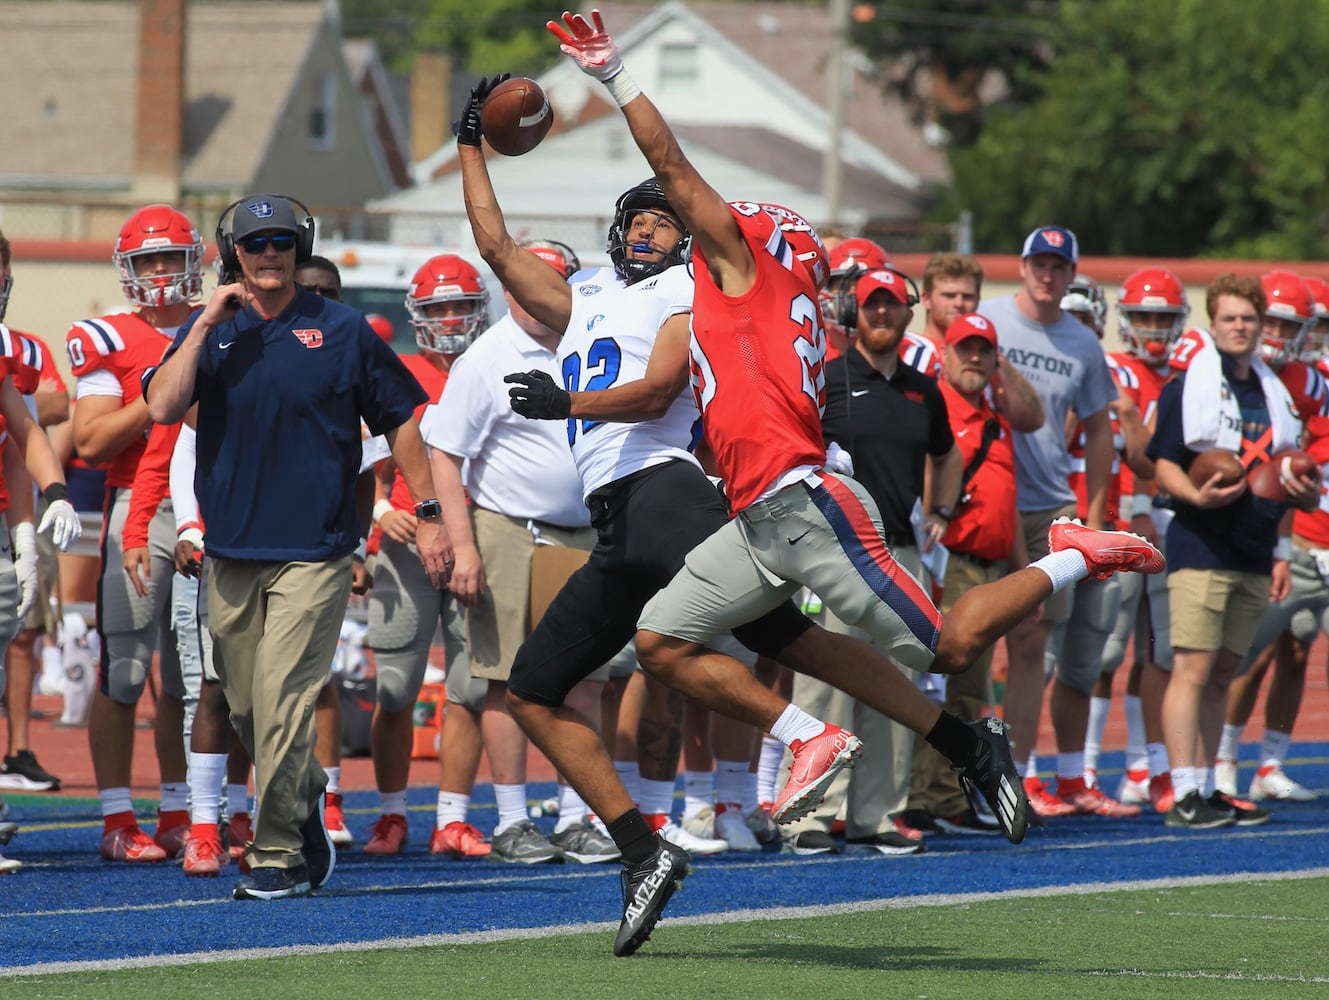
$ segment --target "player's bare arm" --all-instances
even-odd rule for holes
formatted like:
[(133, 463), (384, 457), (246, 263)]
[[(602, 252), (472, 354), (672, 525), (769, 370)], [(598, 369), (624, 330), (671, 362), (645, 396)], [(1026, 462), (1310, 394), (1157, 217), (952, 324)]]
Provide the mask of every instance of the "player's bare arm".
[(1041, 428), (1045, 420), (1045, 416), (1041, 401), (1026, 378), (999, 354), (997, 367), (992, 380), (994, 408), (1007, 418), (1013, 430), (1025, 433), (1031, 433)]
[(443, 523), (452, 541), (455, 563), (448, 587), (464, 606), (473, 607), (478, 604), (485, 588), (484, 566), (475, 541), (462, 479), (463, 457), (431, 448), (430, 458), (434, 481), (441, 507)]
[(478, 251), (503, 285), (532, 316), (552, 329), (563, 330), (571, 316), (571, 289), (559, 274), (538, 258), (520, 248), (508, 231), (494, 191), (481, 145), (480, 109), (488, 93), (508, 76), (504, 74), (491, 79), (484, 78), (472, 89), (469, 102), (458, 125), (458, 155), (462, 173), (464, 201)]
[(53, 483), (64, 483), (63, 470), (45, 433), (33, 419), (22, 397), (10, 378), (6, 377), (0, 385), (0, 410), (3, 414), (10, 434), (23, 458), (26, 469), (39, 488), (44, 490)]
[(89, 395), (80, 399), (74, 409), (72, 424), (75, 449), (80, 457), (90, 464), (101, 464), (111, 460), (133, 441), (140, 439), (152, 422), (148, 406), (140, 399), (125, 405), (121, 396), (107, 395)]
[(591, 11), (592, 25), (583, 16), (565, 12), (561, 23), (550, 21), (546, 26), (559, 40), (562, 51), (575, 61), (584, 73), (604, 83), (622, 110), (634, 140), (655, 173), (658, 182), (705, 257), (718, 287), (728, 296), (739, 297), (750, 289), (756, 277), (756, 266), (750, 250), (723, 197), (708, 184), (683, 153), (673, 133), (657, 109), (625, 72), (616, 46), (605, 30), (599, 11)]
[[(416, 420), (413, 416), (400, 426), (385, 433), (393, 457), (402, 473), (403, 479), (414, 502), (418, 505), (424, 501), (437, 499), (427, 451)], [(440, 516), (428, 517), (417, 517), (415, 542), (421, 562), (435, 587), (446, 586), (455, 561), (452, 545)]]

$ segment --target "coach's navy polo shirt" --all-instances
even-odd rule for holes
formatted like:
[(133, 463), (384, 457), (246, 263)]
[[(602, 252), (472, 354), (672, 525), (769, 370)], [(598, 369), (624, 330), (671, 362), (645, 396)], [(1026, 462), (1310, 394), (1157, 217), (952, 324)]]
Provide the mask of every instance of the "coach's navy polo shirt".
[[(270, 561), (319, 561), (341, 557), (353, 551), (362, 535), (352, 496), (362, 457), (361, 417), (375, 435), (402, 426), (428, 395), (357, 310), (301, 289), (285, 311), (267, 320), (250, 306), (210, 333), (200, 355), (194, 392), (198, 403), (196, 488), (209, 554), (225, 558)], [(196, 317), (179, 330), (168, 357), (185, 338)]]

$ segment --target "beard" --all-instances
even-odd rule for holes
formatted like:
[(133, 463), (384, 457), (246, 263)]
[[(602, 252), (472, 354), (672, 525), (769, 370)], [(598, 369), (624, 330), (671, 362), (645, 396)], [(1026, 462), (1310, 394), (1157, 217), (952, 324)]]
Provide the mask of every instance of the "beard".
[(990, 376), (979, 372), (967, 370), (960, 370), (953, 379), (954, 386), (961, 392), (967, 394), (973, 394), (981, 392), (990, 383)]

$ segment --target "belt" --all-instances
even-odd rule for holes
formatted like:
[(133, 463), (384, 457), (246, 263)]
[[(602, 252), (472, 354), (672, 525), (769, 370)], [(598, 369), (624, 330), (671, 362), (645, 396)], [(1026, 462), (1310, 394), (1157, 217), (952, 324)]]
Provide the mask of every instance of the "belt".
[(998, 565), (1001, 560), (981, 558), (967, 553), (951, 550), (949, 554), (951, 558), (962, 560), (983, 569), (989, 569)]

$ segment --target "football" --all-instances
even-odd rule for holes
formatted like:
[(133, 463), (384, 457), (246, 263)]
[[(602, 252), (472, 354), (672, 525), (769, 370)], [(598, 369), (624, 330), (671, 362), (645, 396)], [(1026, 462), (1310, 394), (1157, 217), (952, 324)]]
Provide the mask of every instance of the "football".
[(1236, 453), (1222, 449), (1212, 449), (1201, 453), (1191, 462), (1188, 472), (1191, 483), (1200, 489), (1216, 472), (1221, 475), (1219, 486), (1229, 486), (1239, 481), (1245, 475), (1245, 471)]
[(1287, 498), (1283, 486), (1284, 480), (1307, 474), (1318, 478), (1319, 472), (1316, 462), (1307, 452), (1299, 450), (1288, 450), (1276, 454), (1268, 461), (1255, 466), (1247, 476), (1249, 488), (1257, 496), (1272, 500), (1280, 501)]
[(554, 115), (543, 90), (536, 82), (528, 78), (519, 77), (507, 80), (497, 86), (485, 99), (481, 109), (481, 124), (483, 135), (493, 149), (502, 155), (515, 156), (524, 154), (535, 148), (548, 133), (554, 122)]

